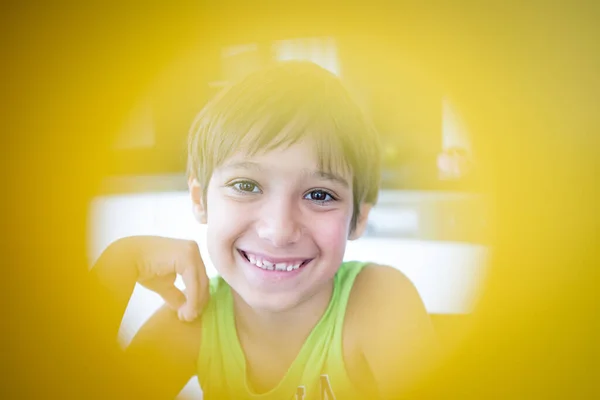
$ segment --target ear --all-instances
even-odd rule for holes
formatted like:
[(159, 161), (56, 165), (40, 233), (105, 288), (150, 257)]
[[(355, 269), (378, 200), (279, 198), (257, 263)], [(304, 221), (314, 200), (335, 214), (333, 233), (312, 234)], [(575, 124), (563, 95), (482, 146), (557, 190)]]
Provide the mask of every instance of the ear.
[(188, 180), (188, 186), (192, 201), (193, 213), (196, 219), (202, 224), (207, 224), (207, 216), (206, 207), (204, 203), (203, 196), (203, 191), (201, 186), (198, 181), (195, 177), (190, 177)]
[(355, 228), (351, 233), (348, 240), (355, 240), (361, 237), (366, 229), (368, 221), (369, 214), (371, 210), (373, 205), (368, 203), (362, 203), (360, 206), (360, 210)]

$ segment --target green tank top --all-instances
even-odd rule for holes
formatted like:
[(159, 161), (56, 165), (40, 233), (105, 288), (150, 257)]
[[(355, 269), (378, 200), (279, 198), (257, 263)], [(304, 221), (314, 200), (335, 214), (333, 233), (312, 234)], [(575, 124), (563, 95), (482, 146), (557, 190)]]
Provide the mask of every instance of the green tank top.
[(357, 275), (367, 263), (355, 262), (344, 262), (335, 275), (333, 293), (326, 311), (310, 333), (296, 358), (278, 385), (268, 392), (259, 394), (251, 392), (246, 380), (246, 360), (236, 332), (232, 294), (229, 286), (220, 276), (210, 280), (210, 290), (211, 298), (203, 313), (201, 347), (197, 365), (199, 381), (205, 400), (226, 399), (287, 400), (299, 400), (373, 398), (365, 397), (356, 390), (347, 374), (344, 363), (342, 343), (342, 337), (345, 313), (352, 286)]

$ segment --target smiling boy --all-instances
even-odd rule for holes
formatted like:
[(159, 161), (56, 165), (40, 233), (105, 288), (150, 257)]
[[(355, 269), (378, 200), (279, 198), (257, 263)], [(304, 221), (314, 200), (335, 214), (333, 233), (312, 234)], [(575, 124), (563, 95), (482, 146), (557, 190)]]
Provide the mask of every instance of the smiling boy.
[(167, 306), (159, 310), (140, 330), (127, 351), (132, 367), (142, 369), (148, 382), (159, 382), (166, 395), (174, 396), (191, 376), (197, 374), (206, 399), (324, 399), (395, 398), (418, 374), (434, 344), (432, 329), (422, 302), (410, 281), (396, 269), (363, 262), (343, 262), (347, 240), (357, 239), (364, 232), (370, 209), (376, 202), (380, 178), (378, 141), (376, 134), (336, 77), (312, 63), (288, 62), (254, 73), (222, 92), (203, 109), (190, 129), (188, 175), (195, 217), (207, 227), (207, 248), (219, 275), (210, 281), (210, 299), (198, 321), (182, 322)]

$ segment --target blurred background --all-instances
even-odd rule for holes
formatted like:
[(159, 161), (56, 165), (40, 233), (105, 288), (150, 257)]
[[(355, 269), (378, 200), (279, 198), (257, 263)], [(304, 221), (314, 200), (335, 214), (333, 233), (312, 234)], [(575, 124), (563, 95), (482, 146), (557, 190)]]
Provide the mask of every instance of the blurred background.
[[(111, 173), (103, 182), (100, 195), (93, 200), (90, 208), (89, 255), (90, 265), (111, 242), (123, 236), (147, 234), (192, 239), (199, 243), (210, 277), (216, 274), (206, 250), (204, 228), (193, 219), (185, 174), (187, 132), (195, 115), (211, 97), (227, 84), (271, 62), (281, 60), (308, 60), (320, 65), (340, 77), (358, 103), (374, 122), (382, 139), (383, 149), (382, 188), (378, 204), (371, 213), (366, 234), (359, 240), (348, 243), (345, 259), (366, 260), (399, 268), (412, 280), (431, 314), (441, 340), (447, 345), (455, 344), (475, 304), (485, 271), (489, 239), (489, 210), (477, 178), (477, 157), (469, 132), (451, 99), (436, 81), (435, 75), (382, 39), (374, 36), (279, 37), (249, 42), (213, 44), (192, 52), (165, 70), (133, 108), (114, 145)], [(138, 285), (124, 319), (119, 339), (124, 347), (144, 322), (162, 303), (159, 296)], [(185, 390), (193, 395), (198, 386), (192, 381)]]
[[(428, 399), (600, 399), (598, 361), (600, 357), (598, 209), (598, 178), (600, 63), (598, 48), (600, 3), (589, 1), (551, 2), (386, 2), (238, 2), (234, 1), (92, 2), (1, 2), (3, 131), (2, 142), (4, 224), (2, 293), (7, 312), (3, 315), (4, 373), (0, 398), (145, 398), (130, 395), (131, 374), (122, 367), (111, 329), (110, 305), (95, 295), (86, 267), (109, 242), (123, 235), (150, 233), (203, 240), (201, 229), (192, 223), (183, 180), (185, 139), (191, 120), (222, 82), (277, 55), (277, 44), (315, 39), (335, 44), (337, 63), (330, 64), (370, 113), (391, 147), (380, 208), (384, 211), (386, 195), (401, 212), (384, 230), (374, 214), (370, 234), (350, 245), (347, 257), (366, 258), (389, 263), (405, 271), (420, 291), (441, 337), (453, 350), (441, 366), (403, 398)], [(156, 305), (156, 300), (137, 290), (121, 333), (122, 344)]]

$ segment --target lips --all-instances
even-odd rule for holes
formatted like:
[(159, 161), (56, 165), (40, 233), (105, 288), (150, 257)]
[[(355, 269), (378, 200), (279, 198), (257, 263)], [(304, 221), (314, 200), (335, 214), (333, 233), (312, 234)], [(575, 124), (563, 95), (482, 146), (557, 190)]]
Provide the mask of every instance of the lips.
[(293, 257), (282, 258), (267, 256), (262, 254), (239, 250), (240, 254), (250, 263), (264, 270), (267, 270), (283, 272), (290, 272), (298, 269), (302, 267), (312, 260), (311, 258)]

